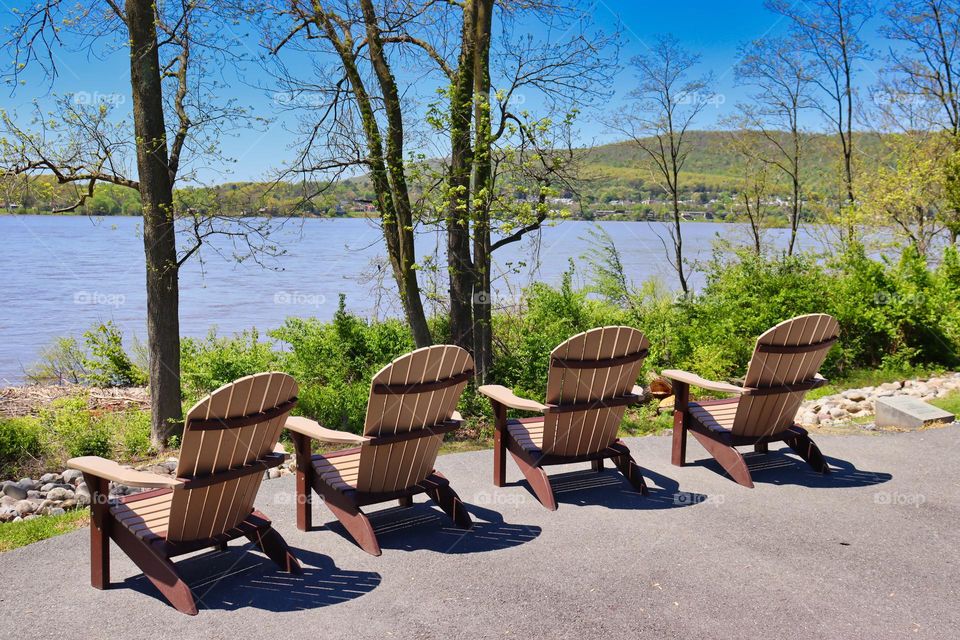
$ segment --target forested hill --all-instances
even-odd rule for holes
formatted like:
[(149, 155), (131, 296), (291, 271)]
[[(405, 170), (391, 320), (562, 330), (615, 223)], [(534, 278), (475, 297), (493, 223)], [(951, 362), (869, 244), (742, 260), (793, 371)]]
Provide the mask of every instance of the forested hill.
[[(584, 175), (587, 179), (583, 189), (584, 196), (593, 201), (608, 201), (612, 198), (623, 199), (635, 199), (638, 192), (657, 191), (657, 180), (650, 160), (636, 142), (631, 141), (604, 145), (585, 150)], [(737, 190), (743, 179), (743, 158), (731, 145), (731, 133), (715, 131), (691, 131), (685, 141), (690, 150), (684, 168), (681, 187), (684, 192), (721, 192)], [(803, 150), (804, 158), (806, 191), (828, 198), (836, 193), (838, 183), (840, 154), (837, 137), (820, 134), (805, 136)], [(867, 169), (888, 156), (882, 133), (854, 134), (854, 146), (860, 158), (862, 168)], [(773, 184), (772, 192), (786, 192), (786, 184)], [(780, 135), (782, 144), (789, 144), (788, 136), (784, 133)]]

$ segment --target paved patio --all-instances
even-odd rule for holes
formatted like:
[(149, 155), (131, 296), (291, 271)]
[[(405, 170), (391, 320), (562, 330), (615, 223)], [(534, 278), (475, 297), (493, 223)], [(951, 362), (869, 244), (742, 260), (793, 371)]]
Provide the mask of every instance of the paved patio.
[(234, 637), (309, 638), (588, 638), (611, 637), (746, 638), (769, 637), (866, 638), (960, 637), (960, 472), (960, 426), (920, 432), (871, 436), (820, 436), (816, 438), (836, 473), (822, 478), (782, 452), (750, 457), (757, 488), (744, 489), (722, 476), (694, 441), (688, 455), (699, 462), (682, 469), (669, 466), (669, 437), (628, 439), (636, 459), (656, 486), (647, 499), (639, 496), (613, 471), (553, 470), (560, 509), (549, 513), (528, 492), (512, 462), (508, 466), (508, 487), (493, 489), (490, 451), (442, 456), (437, 464), (470, 507), (477, 526), (466, 534), (448, 527), (443, 514), (420, 499), (412, 509), (387, 508), (374, 516), (384, 554), (379, 559), (362, 554), (320, 503), (315, 506), (317, 529), (306, 534), (295, 530), (291, 477), (264, 483), (258, 506), (271, 517), (306, 566), (303, 575), (288, 576), (236, 541), (227, 553), (210, 552), (180, 560), (179, 566), (199, 599), (200, 615), (187, 617), (170, 608), (128, 560), (113, 547), (113, 589), (102, 592), (89, 587), (86, 529), (0, 555), (0, 638), (230, 638)]

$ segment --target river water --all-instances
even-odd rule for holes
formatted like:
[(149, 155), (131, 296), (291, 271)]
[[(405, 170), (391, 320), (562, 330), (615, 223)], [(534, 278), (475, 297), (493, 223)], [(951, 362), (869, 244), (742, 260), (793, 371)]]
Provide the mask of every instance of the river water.
[[(129, 339), (145, 339), (145, 270), (139, 217), (90, 218), (79, 216), (0, 216), (0, 233), (5, 249), (0, 256), (0, 273), (4, 274), (0, 290), (0, 386), (22, 382), (24, 371), (56, 337), (81, 334), (95, 324), (112, 319)], [(263, 260), (265, 267), (251, 260), (240, 262), (230, 258), (232, 247), (219, 243), (220, 252), (205, 250), (189, 259), (181, 271), (181, 331), (186, 336), (203, 336), (214, 326), (221, 335), (256, 327), (263, 332), (278, 326), (289, 316), (333, 317), (340, 294), (345, 294), (348, 310), (368, 317), (397, 315), (392, 279), (379, 277), (384, 253), (382, 235), (375, 221), (363, 219), (309, 219), (288, 221), (270, 237), (285, 250), (283, 255)], [(571, 258), (578, 263), (575, 277), (581, 285), (590, 274), (580, 257), (591, 249), (590, 229), (602, 226), (615, 241), (628, 277), (637, 283), (652, 277), (661, 278), (668, 288), (677, 286), (658, 234), (669, 242), (664, 223), (563, 221), (544, 228), (535, 238), (505, 247), (496, 253), (494, 304), (515, 301), (530, 280), (558, 283)], [(706, 260), (717, 237), (745, 244), (748, 238), (746, 224), (698, 222), (683, 224), (685, 249), (690, 259)], [(443, 246), (442, 237), (425, 231), (417, 241), (421, 256)], [(788, 230), (769, 230), (768, 242), (784, 247)], [(800, 246), (820, 246), (812, 235), (801, 234)], [(693, 274), (693, 287), (703, 284), (703, 274)]]

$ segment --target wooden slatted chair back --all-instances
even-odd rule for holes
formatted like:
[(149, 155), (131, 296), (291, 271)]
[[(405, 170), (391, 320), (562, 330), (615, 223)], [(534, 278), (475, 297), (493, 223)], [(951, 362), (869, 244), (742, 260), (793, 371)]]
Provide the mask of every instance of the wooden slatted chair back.
[(650, 343), (641, 331), (627, 326), (609, 326), (593, 329), (572, 337), (552, 350), (547, 386), (546, 403), (555, 407), (545, 414), (542, 450), (549, 455), (571, 456), (591, 454), (605, 449), (615, 441), (627, 405), (636, 400), (630, 396)]
[(375, 439), (362, 445), (357, 487), (359, 491), (375, 493), (399, 491), (418, 484), (432, 472), (443, 436), (453, 425), (451, 420), (461, 395), (474, 371), (474, 360), (466, 350), (453, 345), (437, 345), (419, 349), (398, 358), (379, 371), (372, 380), (363, 434)]
[(264, 466), (257, 462), (272, 456), (288, 414), (295, 404), (298, 388), (296, 381), (289, 375), (278, 372), (267, 372), (241, 378), (218, 389), (194, 405), (186, 416), (177, 476), (190, 481), (183, 487), (175, 489), (171, 505), (167, 539), (174, 542), (206, 539), (227, 531), (242, 522), (250, 513), (264, 473)]
[(806, 392), (816, 386), (815, 377), (827, 354), (839, 335), (839, 324), (832, 316), (824, 314), (808, 314), (784, 321), (767, 331), (759, 337), (744, 380), (744, 387), (758, 390), (740, 397), (732, 427), (733, 435), (752, 437), (780, 433), (792, 425)]

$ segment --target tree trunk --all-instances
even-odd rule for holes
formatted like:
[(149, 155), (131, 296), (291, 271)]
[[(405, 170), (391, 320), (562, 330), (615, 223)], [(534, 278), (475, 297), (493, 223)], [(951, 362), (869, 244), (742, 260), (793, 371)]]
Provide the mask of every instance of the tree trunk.
[(398, 283), (407, 319), (417, 347), (430, 346), (432, 340), (422, 304), (420, 289), (417, 275), (413, 216), (405, 174), (403, 151), (404, 135), (402, 107), (396, 81), (385, 54), (379, 26), (372, 0), (361, 0), (371, 61), (381, 88), (387, 122), (386, 151), (386, 166), (388, 170), (389, 186), (395, 219), (391, 230), (395, 237), (396, 261), (398, 265)]
[(134, 129), (137, 140), (137, 164), (143, 215), (143, 236), (146, 262), (147, 328), (151, 398), (151, 436), (154, 443), (163, 443), (182, 430), (182, 413), (180, 393), (180, 352), (178, 302), (178, 274), (171, 174), (169, 170), (154, 5), (150, 0), (126, 0), (126, 13), (130, 39), (130, 62)]
[[(684, 273), (682, 251), (682, 242), (681, 215), (679, 207), (679, 200), (678, 187), (674, 187), (672, 191), (673, 214), (674, 220), (674, 235), (673, 240), (675, 256), (675, 266), (679, 279), (682, 291), (685, 295), (689, 293), (689, 287)], [(676, 171), (674, 177), (675, 182), (678, 177)], [(678, 183), (674, 182), (675, 186)]]
[(493, 196), (492, 171), (492, 139), (490, 105), (490, 95), (491, 87), (489, 65), (492, 26), (493, 0), (477, 0), (476, 51), (474, 66), (475, 133), (474, 154), (474, 177), (473, 184), (475, 205), (474, 212), (474, 290), (473, 301), (474, 355), (477, 377), (481, 384), (487, 383), (493, 360), (492, 347), (491, 239), (490, 209)]
[(473, 109), (473, 82), (477, 10), (476, 0), (469, 0), (464, 7), (461, 50), (457, 72), (451, 87), (450, 106), (450, 124), (451, 158), (448, 179), (449, 192), (446, 217), (447, 235), (447, 254), (449, 278), (451, 342), (469, 350), (473, 351), (472, 327), (473, 323), (472, 312), (474, 290), (473, 265), (470, 253), (470, 232), (471, 222), (470, 199), (470, 184), (472, 165), (471, 124)]

